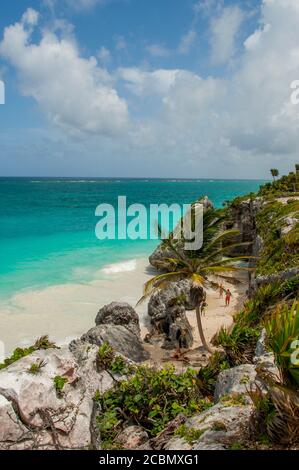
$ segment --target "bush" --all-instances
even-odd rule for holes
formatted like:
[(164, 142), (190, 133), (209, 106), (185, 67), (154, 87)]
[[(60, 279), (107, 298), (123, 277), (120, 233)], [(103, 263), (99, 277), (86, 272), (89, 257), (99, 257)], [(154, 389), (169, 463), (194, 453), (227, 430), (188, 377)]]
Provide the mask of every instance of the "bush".
[(164, 429), (167, 423), (181, 413), (188, 415), (204, 410), (210, 405), (210, 401), (202, 398), (197, 385), (196, 371), (189, 369), (181, 374), (177, 374), (172, 366), (161, 370), (157, 370), (145, 366), (141, 366), (135, 369), (135, 375), (128, 380), (117, 383), (114, 388), (102, 395), (97, 393), (95, 399), (100, 406), (101, 411), (97, 418), (98, 425), (102, 440), (111, 443), (116, 436), (126, 424), (136, 424), (145, 428), (151, 436), (155, 436)]

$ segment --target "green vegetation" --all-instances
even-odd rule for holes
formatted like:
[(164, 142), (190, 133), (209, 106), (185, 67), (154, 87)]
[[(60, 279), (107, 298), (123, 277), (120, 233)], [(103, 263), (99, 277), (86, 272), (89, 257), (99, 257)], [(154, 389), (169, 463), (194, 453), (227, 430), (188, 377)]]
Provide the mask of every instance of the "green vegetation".
[(249, 392), (256, 410), (253, 416), (253, 428), (258, 437), (265, 439), (265, 435), (272, 442), (287, 445), (299, 444), (298, 430), (299, 426), (299, 312), (299, 303), (295, 302), (291, 308), (286, 305), (278, 306), (269, 319), (266, 324), (266, 328), (269, 347), (273, 351), (280, 374), (280, 379), (262, 370), (258, 371), (267, 388), (266, 395), (262, 393), (260, 389)]
[(55, 376), (53, 380), (54, 384), (54, 386), (56, 390), (58, 396), (61, 396), (61, 393), (65, 385), (68, 381), (68, 379), (64, 377), (60, 376)]
[(44, 366), (45, 368), (46, 362), (47, 361), (42, 360), (38, 360), (34, 363), (32, 363), (28, 369), (28, 373), (35, 375), (39, 373)]
[(223, 354), (219, 352), (215, 352), (209, 359), (208, 364), (200, 369), (197, 375), (197, 382), (199, 390), (202, 394), (202, 395), (210, 397), (211, 401), (213, 398), (214, 392), (217, 378), (220, 372), (230, 367), (229, 363)]
[(175, 435), (180, 437), (184, 439), (189, 445), (193, 445), (196, 441), (198, 441), (203, 434), (208, 430), (206, 429), (200, 430), (193, 428), (189, 428), (185, 425), (183, 424), (176, 430)]
[(114, 350), (108, 342), (104, 342), (98, 349), (97, 360), (97, 366), (99, 370), (108, 370), (116, 374), (122, 375), (128, 373), (130, 369), (127, 364), (123, 357), (119, 355), (116, 355)]
[(274, 181), (275, 181), (276, 177), (280, 176), (279, 175), (279, 170), (277, 169), (271, 169), (270, 171)]
[(162, 370), (158, 370), (144, 366), (135, 368), (135, 374), (127, 380), (118, 382), (113, 389), (103, 394), (97, 393), (95, 399), (100, 406), (101, 411), (97, 418), (98, 425), (102, 440), (111, 444), (116, 436), (126, 424), (136, 424), (144, 427), (151, 436), (155, 436), (164, 429), (168, 422), (175, 418), (178, 414), (182, 413), (188, 416), (208, 408), (212, 404), (209, 400), (203, 398), (199, 391), (197, 383), (196, 372), (190, 369), (180, 375), (176, 373), (174, 367), (170, 366)]
[[(289, 175), (283, 176), (278, 180), (275, 180), (271, 183), (267, 183), (261, 187), (259, 193), (258, 191), (258, 196), (262, 196), (267, 198), (276, 197), (283, 197), (291, 196), (299, 192), (299, 175), (297, 171), (297, 164), (296, 166), (296, 173), (291, 172)], [(275, 174), (272, 179), (275, 179), (277, 175)], [(271, 172), (272, 175), (272, 169)]]
[[(299, 265), (299, 200), (293, 200), (287, 204), (276, 201), (268, 203), (257, 215), (257, 230), (263, 241), (263, 246), (259, 255), (259, 259), (257, 265), (257, 274), (271, 274), (294, 267)], [(292, 225), (289, 230), (282, 232), (286, 225), (287, 219), (298, 220), (297, 224)]]
[(33, 346), (31, 346), (27, 348), (16, 348), (10, 357), (5, 359), (4, 363), (0, 364), (0, 370), (1, 370), (7, 367), (20, 359), (29, 355), (39, 350), (44, 350), (53, 348), (57, 348), (57, 347), (54, 343), (50, 342), (48, 336), (42, 336), (41, 338), (37, 339)]
[(299, 387), (299, 302), (295, 302), (291, 308), (285, 305), (276, 309), (269, 320), (266, 324), (266, 328), (269, 346), (275, 355), (276, 363), (279, 368), (282, 382), (284, 385), (295, 389), (296, 391)]
[(236, 406), (245, 406), (247, 403), (244, 395), (242, 394), (234, 394), (232, 395), (223, 395), (220, 401), (227, 407)]

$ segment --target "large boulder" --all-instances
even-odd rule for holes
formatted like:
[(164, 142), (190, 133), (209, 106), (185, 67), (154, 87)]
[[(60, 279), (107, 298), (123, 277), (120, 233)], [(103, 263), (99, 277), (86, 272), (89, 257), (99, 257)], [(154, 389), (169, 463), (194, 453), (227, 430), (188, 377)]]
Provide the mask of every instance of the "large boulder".
[(107, 305), (100, 309), (96, 317), (95, 322), (97, 326), (100, 325), (106, 324), (121, 325), (125, 327), (134, 334), (138, 337), (140, 337), (139, 317), (133, 307), (126, 303), (112, 302), (111, 304)]
[[(114, 382), (112, 377), (106, 371), (98, 372), (96, 366), (96, 360), (97, 348), (90, 345), (82, 352), (80, 361), (66, 348), (59, 350), (38, 351), (16, 362), (0, 372), (0, 449), (7, 450), (37, 449), (41, 450), (76, 449), (89, 449), (92, 445), (92, 436), (90, 425), (94, 407), (93, 398), (97, 390), (103, 393), (113, 386)], [(65, 383), (61, 391), (56, 388), (54, 378), (57, 377), (64, 379)], [(32, 364), (43, 364), (35, 374), (29, 372)]]
[(254, 365), (248, 364), (242, 364), (242, 365), (229, 369), (222, 371), (218, 376), (216, 383), (214, 395), (215, 402), (219, 402), (223, 397), (227, 397), (229, 396), (234, 397), (243, 396), (244, 401), (250, 403), (251, 401), (247, 394), (247, 390), (254, 385), (257, 379), (257, 374)]
[(188, 430), (194, 436), (194, 440), (179, 436), (175, 436), (170, 439), (164, 447), (165, 450), (228, 450), (232, 445), (241, 440), (244, 434), (244, 430), (248, 425), (253, 408), (249, 405), (239, 406), (229, 406), (219, 403), (205, 411), (188, 419), (184, 425), (185, 433), (188, 437)]
[(172, 282), (166, 287), (163, 290), (159, 290), (153, 294), (150, 298), (148, 305), (148, 312), (149, 316), (153, 318), (154, 321), (158, 321), (165, 318), (169, 304), (182, 303), (187, 310), (191, 310), (195, 309), (195, 305), (191, 302), (190, 293), (191, 285), (190, 280), (184, 279), (176, 282)]
[(151, 318), (151, 324), (152, 326), (149, 338), (146, 339), (153, 344), (157, 343), (157, 338), (162, 339), (161, 347), (168, 349), (175, 349), (178, 347), (189, 349), (193, 343), (193, 338), (192, 329), (188, 321), (186, 314), (185, 309), (194, 309), (196, 305), (192, 304), (190, 292), (191, 286), (190, 281), (186, 279), (169, 284), (165, 289), (155, 292), (150, 298), (148, 306), (148, 313)]
[(143, 362), (149, 358), (149, 353), (144, 348), (140, 340), (137, 336), (124, 326), (111, 324), (102, 324), (91, 329), (78, 340), (73, 341), (70, 346), (72, 351), (82, 347), (82, 343), (87, 343), (100, 346), (105, 342), (107, 342), (118, 352), (127, 358), (135, 362)]

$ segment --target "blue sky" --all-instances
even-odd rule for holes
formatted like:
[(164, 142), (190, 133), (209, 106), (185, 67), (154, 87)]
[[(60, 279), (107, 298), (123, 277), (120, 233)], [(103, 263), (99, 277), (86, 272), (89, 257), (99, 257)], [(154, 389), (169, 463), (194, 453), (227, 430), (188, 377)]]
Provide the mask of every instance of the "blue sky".
[(290, 83), (299, 78), (297, 32), (299, 25), (299, 9), (297, 0), (70, 0), (16, 1), (2, 0), (0, 22), (0, 77), (6, 85), (6, 104), (0, 106), (0, 134), (2, 145), (0, 156), (0, 175), (33, 176), (113, 176), (253, 178), (267, 178), (269, 168), (275, 166), (286, 172), (298, 160), (298, 109), (290, 103)]

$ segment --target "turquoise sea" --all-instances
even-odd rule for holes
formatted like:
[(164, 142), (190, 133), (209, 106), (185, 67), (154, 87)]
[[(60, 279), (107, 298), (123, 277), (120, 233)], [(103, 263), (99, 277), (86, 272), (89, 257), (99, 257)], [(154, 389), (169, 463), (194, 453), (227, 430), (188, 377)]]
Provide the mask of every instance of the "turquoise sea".
[(93, 179), (55, 178), (35, 178), (0, 178), (0, 300), (4, 300), (22, 290), (37, 289), (48, 286), (76, 282), (87, 282), (95, 278), (95, 273), (105, 266), (149, 255), (158, 241), (144, 240), (140, 241), (122, 240), (99, 241), (95, 235), (95, 227), (98, 219), (95, 215), (95, 208), (102, 203), (109, 203), (116, 207), (118, 196), (127, 196), (128, 204), (139, 203), (145, 205), (161, 203), (170, 204), (174, 203), (185, 204), (190, 203), (206, 194), (219, 208), (224, 201), (256, 190), (264, 181), (208, 180)]

